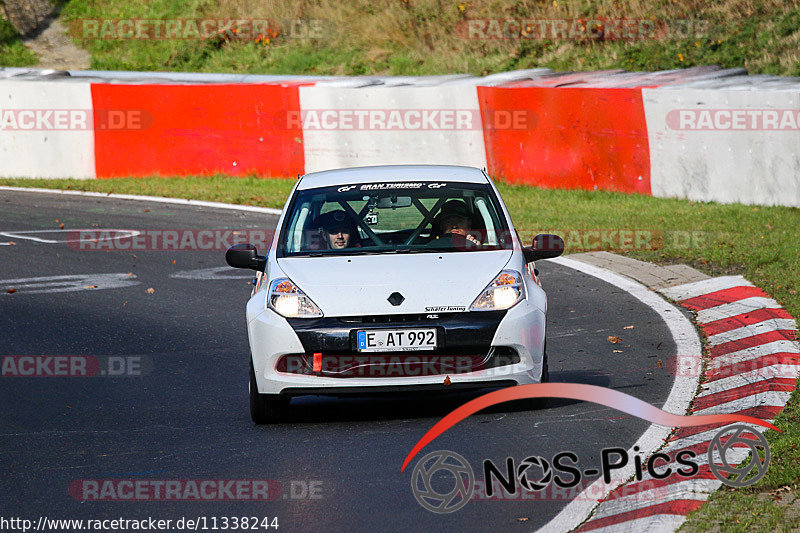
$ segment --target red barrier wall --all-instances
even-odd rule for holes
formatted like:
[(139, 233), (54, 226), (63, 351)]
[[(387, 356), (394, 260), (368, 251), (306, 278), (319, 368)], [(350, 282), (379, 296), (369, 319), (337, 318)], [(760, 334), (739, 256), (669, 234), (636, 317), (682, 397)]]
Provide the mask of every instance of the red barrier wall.
[[(640, 89), (613, 88), (609, 89), (526, 87), (505, 88), (499, 87), (477, 87), (483, 117), (488, 169), (490, 174), (508, 181), (549, 188), (600, 189), (650, 194), (650, 161), (646, 122)], [(491, 116), (497, 110), (524, 110), (526, 115), (534, 117), (535, 124), (528, 128), (492, 127)]]
[(266, 176), (292, 176), (305, 171), (301, 128), (286, 121), (287, 112), (299, 110), (298, 84), (279, 84), (126, 85), (116, 84), (93, 84), (91, 88), (95, 115), (104, 110), (135, 110), (144, 116), (142, 128), (133, 124), (108, 124), (121, 129), (98, 129), (95, 133), (95, 153), (97, 178), (126, 176), (210, 174), (219, 173), (238, 175), (253, 173)]

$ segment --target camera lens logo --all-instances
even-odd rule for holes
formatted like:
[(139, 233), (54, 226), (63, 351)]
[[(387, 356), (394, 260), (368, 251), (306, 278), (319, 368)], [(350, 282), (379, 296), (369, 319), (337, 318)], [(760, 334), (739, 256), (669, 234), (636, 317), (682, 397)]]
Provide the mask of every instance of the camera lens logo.
[[(547, 487), (552, 478), (552, 470), (549, 462), (541, 457), (535, 456), (531, 456), (522, 461), (517, 468), (517, 477), (519, 482), (522, 487), (529, 491), (540, 491)], [(539, 468), (542, 473), (541, 477), (536, 481), (532, 481), (532, 476), (528, 477), (531, 467)]]
[(443, 514), (454, 512), (466, 505), (472, 496), (475, 482), (474, 472), (468, 462), (459, 454), (445, 450), (431, 452), (419, 460), (414, 469), (411, 476), (412, 490), (417, 501), (426, 509), (433, 512)]
[[(713, 474), (725, 484), (734, 487), (746, 487), (754, 484), (766, 474), (771, 455), (767, 440), (760, 432), (746, 425), (737, 424), (726, 428), (716, 434), (712, 440), (708, 452), (708, 464)], [(749, 463), (736, 466), (731, 465), (732, 459), (747, 447), (751, 454)], [(722, 439), (727, 434), (731, 434), (723, 444)], [(747, 438), (746, 433), (755, 436), (755, 438)], [(764, 453), (762, 458), (759, 452)]]

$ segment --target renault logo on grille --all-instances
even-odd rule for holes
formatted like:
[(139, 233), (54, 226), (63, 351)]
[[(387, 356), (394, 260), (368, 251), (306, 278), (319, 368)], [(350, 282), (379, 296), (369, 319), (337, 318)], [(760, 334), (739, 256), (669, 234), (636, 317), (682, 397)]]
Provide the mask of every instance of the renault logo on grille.
[(386, 299), (394, 306), (399, 306), (406, 299), (398, 292), (394, 292)]

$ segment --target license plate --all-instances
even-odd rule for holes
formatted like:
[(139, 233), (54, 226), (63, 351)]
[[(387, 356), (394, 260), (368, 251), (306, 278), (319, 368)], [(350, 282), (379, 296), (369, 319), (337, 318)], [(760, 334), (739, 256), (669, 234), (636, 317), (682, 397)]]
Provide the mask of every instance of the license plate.
[(437, 347), (436, 329), (431, 328), (423, 329), (372, 330), (357, 331), (357, 343), (359, 352), (417, 351), (422, 350), (431, 350)]

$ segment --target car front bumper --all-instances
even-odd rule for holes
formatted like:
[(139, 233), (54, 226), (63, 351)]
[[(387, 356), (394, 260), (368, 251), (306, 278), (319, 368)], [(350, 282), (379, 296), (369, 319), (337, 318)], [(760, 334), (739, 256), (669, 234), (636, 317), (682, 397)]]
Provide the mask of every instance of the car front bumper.
[[(286, 319), (270, 309), (258, 309), (248, 321), (248, 333), (259, 392), (265, 394), (327, 394), (336, 395), (424, 390), (449, 390), (536, 383), (541, 379), (546, 315), (528, 300), (524, 300), (509, 310), (496, 312), (443, 313), (432, 319), (429, 314), (352, 317), (326, 317), (318, 319)], [(359, 353), (356, 348), (356, 332), (361, 329), (437, 328), (438, 347), (435, 351)]]

